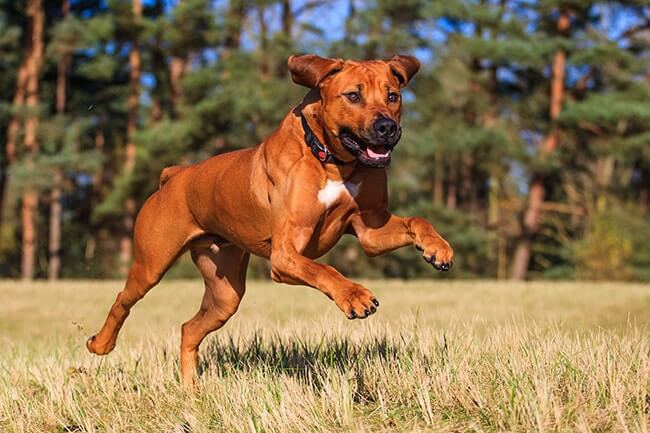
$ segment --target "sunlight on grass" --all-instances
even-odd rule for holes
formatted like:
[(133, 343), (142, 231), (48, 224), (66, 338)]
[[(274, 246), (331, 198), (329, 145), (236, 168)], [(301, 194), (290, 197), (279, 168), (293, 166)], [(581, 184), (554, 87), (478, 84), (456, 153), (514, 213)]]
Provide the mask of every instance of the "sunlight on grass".
[(119, 287), (119, 282), (0, 283), (0, 365), (3, 372), (0, 393), (0, 432), (129, 431), (168, 432), (272, 432), (521, 431), (648, 432), (650, 405), (650, 286), (630, 284), (548, 283), (520, 284), (485, 282), (368, 281), (382, 303), (377, 315), (365, 321), (348, 321), (326, 297), (310, 289), (252, 281), (241, 309), (224, 328), (208, 338), (201, 348), (200, 383), (194, 393), (181, 389), (178, 380), (179, 325), (195, 313), (201, 294), (201, 283), (169, 281), (156, 288), (133, 309), (114, 352), (104, 359), (86, 353), (84, 339), (98, 329)]

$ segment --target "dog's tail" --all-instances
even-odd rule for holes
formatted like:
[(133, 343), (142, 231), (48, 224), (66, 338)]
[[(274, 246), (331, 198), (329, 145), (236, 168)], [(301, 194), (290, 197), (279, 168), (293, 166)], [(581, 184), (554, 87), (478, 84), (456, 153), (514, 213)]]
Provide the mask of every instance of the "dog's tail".
[(186, 168), (187, 167), (175, 165), (177, 166), (172, 166), (164, 168), (161, 173), (160, 175), (159, 184), (159, 188), (163, 188), (161, 187), (172, 177), (178, 173)]

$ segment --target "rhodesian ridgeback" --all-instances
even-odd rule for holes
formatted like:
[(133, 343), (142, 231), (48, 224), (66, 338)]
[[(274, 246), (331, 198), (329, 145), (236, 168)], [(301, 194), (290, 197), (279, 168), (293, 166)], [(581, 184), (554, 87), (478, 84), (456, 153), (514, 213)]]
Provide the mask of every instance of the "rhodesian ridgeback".
[(353, 61), (304, 55), (289, 57), (288, 64), (293, 81), (311, 89), (302, 102), (286, 115), (277, 130), (258, 146), (222, 154), (191, 166), (166, 168), (161, 174), (160, 187), (146, 202), (139, 213), (134, 228), (134, 259), (124, 288), (118, 295), (101, 330), (86, 343), (89, 351), (101, 356), (114, 349), (118, 333), (132, 306), (156, 285), (175, 260), (188, 249), (205, 282), (205, 291), (199, 311), (182, 326), (181, 351), (181, 371), (183, 383), (192, 384), (195, 379), (199, 345), (207, 334), (220, 328), (237, 310), (245, 291), (245, 277), (250, 254), (270, 259), (272, 279), (277, 282), (314, 287), (332, 299), (349, 319), (365, 318), (374, 313), (380, 304), (369, 289), (346, 278), (334, 268), (314, 261), (333, 247), (343, 234), (356, 235), (366, 255), (375, 256), (412, 244), (435, 269), (446, 271), (451, 267), (453, 250), (427, 221), (418, 217), (399, 217), (389, 213), (386, 172), (393, 151), (401, 136), (400, 117), (402, 102), (400, 91), (420, 68), (419, 60), (410, 56), (395, 56), (389, 60)]

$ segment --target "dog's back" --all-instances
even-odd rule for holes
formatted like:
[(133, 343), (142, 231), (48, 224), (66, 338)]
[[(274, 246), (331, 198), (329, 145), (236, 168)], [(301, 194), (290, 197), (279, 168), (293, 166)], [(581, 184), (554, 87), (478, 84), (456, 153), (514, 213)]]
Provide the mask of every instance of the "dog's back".
[(165, 167), (161, 172), (159, 182), (159, 188), (163, 188), (161, 187), (173, 176), (187, 168), (188, 167), (176, 165), (174, 166)]

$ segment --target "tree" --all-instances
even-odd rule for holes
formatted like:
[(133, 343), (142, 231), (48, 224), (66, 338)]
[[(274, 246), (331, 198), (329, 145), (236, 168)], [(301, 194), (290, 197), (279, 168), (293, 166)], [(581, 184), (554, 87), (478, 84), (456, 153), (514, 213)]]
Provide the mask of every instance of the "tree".
[[(62, 196), (62, 185), (64, 176), (61, 170), (55, 170), (53, 178), (53, 185), (50, 196), (49, 250), (48, 275), (49, 280), (56, 280), (60, 277), (61, 263), (61, 248)], [(59, 58), (57, 68), (56, 95), (56, 111), (59, 116), (64, 116), (66, 108), (68, 71), (70, 66), (71, 54), (66, 50), (58, 53)], [(64, 21), (70, 10), (70, 5), (68, 0), (62, 0), (61, 5), (61, 11)]]
[[(140, 90), (141, 68), (141, 58), (138, 37), (136, 33), (133, 40), (129, 56), (130, 73), (129, 78), (128, 117), (126, 135), (125, 156), (123, 168), (124, 174), (128, 176), (132, 174), (134, 170), (136, 161), (136, 151), (135, 136), (138, 126), (138, 114)], [(134, 197), (128, 196), (124, 206), (124, 231), (121, 238), (120, 245), (120, 275), (126, 275), (131, 261), (132, 253), (132, 233), (135, 219), (136, 209), (136, 203)], [(137, 26), (142, 15), (142, 5), (141, 0), (133, 0), (133, 12), (134, 24)]]
[(8, 199), (10, 187), (9, 182), (9, 172), (12, 164), (15, 160), (17, 142), (24, 109), (26, 76), (27, 46), (26, 36), (21, 26), (24, 12), (22, 9), (18, 10), (3, 4), (0, 14), (0, 54), (3, 60), (0, 64), (0, 74), (3, 78), (0, 82), (2, 90), (1, 94), (14, 96), (11, 100), (0, 102), (0, 129), (6, 138), (0, 151), (0, 264), (10, 256), (13, 249), (13, 234), (15, 225), (12, 220), (11, 203)]
[[(533, 239), (538, 228), (541, 209), (545, 194), (544, 177), (539, 174), (534, 174), (529, 190), (529, 200), (523, 223), (523, 232), (516, 248), (514, 256), (511, 278), (515, 280), (521, 280), (525, 278), (530, 262)], [(566, 53), (563, 48), (559, 47), (553, 57), (551, 87), (550, 93), (549, 116), (552, 122), (556, 120), (560, 114), (564, 93), (564, 87), (566, 60)], [(552, 126), (543, 142), (540, 151), (543, 156), (553, 153), (557, 149), (558, 137), (558, 130)], [(557, 31), (560, 36), (567, 37), (570, 30), (570, 18), (568, 10), (561, 8), (557, 20)]]
[[(39, 101), (39, 75), (43, 59), (44, 43), (44, 25), (45, 17), (42, 0), (29, 0), (27, 4), (27, 12), (30, 22), (28, 57), (25, 66), (25, 104), (28, 111), (25, 120), (24, 150), (27, 167), (33, 166), (38, 150), (39, 145), (37, 136), (39, 121), (38, 107)], [(22, 228), (22, 263), (21, 270), (22, 278), (29, 280), (34, 277), (35, 267), (37, 231), (38, 193), (34, 188), (28, 186), (22, 196), (21, 224)]]
[[(0, 275), (15, 278), (31, 266), (26, 275), (46, 276), (32, 257), (49, 257), (48, 276), (116, 277), (130, 262), (132, 225), (135, 212), (156, 188), (160, 170), (169, 165), (195, 163), (216, 154), (259, 143), (275, 129), (283, 116), (306, 93), (287, 78), (286, 59), (290, 54), (313, 51), (325, 55), (349, 58), (385, 58), (397, 53), (415, 53), (423, 64), (420, 72), (403, 92), (403, 137), (390, 168), (390, 206), (396, 213), (418, 214), (432, 220), (458, 251), (454, 272), (436, 278), (479, 277), (516, 278), (613, 278), (650, 280), (650, 186), (650, 92), (648, 3), (636, 0), (605, 2), (568, 0), (453, 0), (442, 2), (379, 0), (375, 2), (345, 1), (340, 9), (325, 1), (253, 0), (210, 1), (63, 0), (55, 2), (0, 2), (0, 122), (0, 135), (6, 137), (0, 157)], [(431, 272), (407, 250), (368, 260), (354, 239), (345, 238), (327, 258), (347, 273), (366, 276), (429, 277)], [(36, 3), (48, 25), (33, 44)], [(253, 275), (269, 275), (263, 261), (253, 261)], [(38, 44), (48, 47), (38, 60)]]

